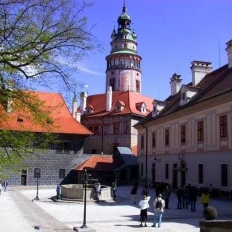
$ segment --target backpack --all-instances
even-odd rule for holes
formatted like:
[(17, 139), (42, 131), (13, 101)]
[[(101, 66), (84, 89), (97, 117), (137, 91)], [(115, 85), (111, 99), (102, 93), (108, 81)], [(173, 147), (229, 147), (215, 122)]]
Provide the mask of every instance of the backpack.
[(156, 207), (154, 208), (158, 209), (161, 209), (162, 208), (162, 204), (161, 200), (158, 200), (156, 203)]

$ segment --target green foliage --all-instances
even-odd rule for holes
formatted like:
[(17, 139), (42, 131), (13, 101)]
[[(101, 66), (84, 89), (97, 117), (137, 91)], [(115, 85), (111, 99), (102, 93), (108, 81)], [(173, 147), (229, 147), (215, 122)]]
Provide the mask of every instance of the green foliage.
[[(51, 114), (58, 106), (52, 108), (47, 106), (34, 94), (30, 86), (32, 82), (43, 86), (48, 87), (53, 83), (58, 83), (65, 92), (70, 91), (74, 92), (78, 88), (80, 83), (74, 78), (71, 78), (70, 73), (77, 70), (78, 66), (73, 71), (74, 65), (88, 52), (100, 46), (95, 43), (95, 39), (88, 27), (87, 18), (84, 13), (86, 8), (93, 4), (84, 1), (68, 0), (22, 0), (18, 1), (8, 0), (1, 0), (0, 3), (0, 175), (5, 167), (14, 170), (19, 169), (26, 164), (25, 160), (33, 158), (39, 151), (39, 154), (43, 153), (43, 149), (49, 148), (49, 144), (58, 142), (57, 137), (52, 133), (53, 129), (57, 126), (53, 121)], [(18, 123), (16, 129), (12, 126), (12, 122), (16, 122), (16, 116), (21, 116), (28, 122), (32, 122), (29, 128), (22, 124)], [(34, 130), (34, 128), (42, 128), (42, 130)]]
[[(46, 81), (38, 81), (38, 84), (49, 86), (47, 78), (51, 81), (50, 74), (55, 82), (63, 83), (66, 88), (74, 90), (79, 84), (75, 79), (70, 77), (70, 71), (73, 71), (74, 65), (88, 52), (100, 46), (95, 43), (95, 38), (91, 33), (91, 29), (88, 28), (88, 23), (87, 18), (84, 14), (85, 10), (93, 4), (83, 1), (67, 0), (25, 0), (21, 1), (3, 0), (0, 3), (0, 74), (5, 81), (13, 78), (16, 83), (21, 83), (22, 78), (37, 80), (42, 78)], [(75, 71), (78, 71), (76, 66)]]

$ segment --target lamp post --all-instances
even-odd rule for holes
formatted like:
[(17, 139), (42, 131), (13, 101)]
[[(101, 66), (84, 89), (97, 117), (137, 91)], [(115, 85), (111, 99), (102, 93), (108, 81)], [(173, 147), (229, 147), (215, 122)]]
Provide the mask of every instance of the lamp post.
[(34, 178), (38, 179), (37, 180), (37, 185), (36, 198), (35, 196), (34, 200), (39, 200), (38, 193), (39, 177), (40, 179), (41, 173), (41, 169), (39, 168), (35, 168), (34, 171)]
[(146, 133), (145, 140), (146, 138), (145, 145), (145, 150), (146, 148), (145, 157), (145, 187), (146, 193), (148, 193), (147, 184), (147, 173), (148, 159), (148, 128), (146, 127), (142, 124), (142, 126), (146, 129)]
[[(87, 228), (89, 227), (86, 225), (86, 203), (87, 193), (87, 189), (88, 177), (92, 175), (90, 174), (88, 174), (86, 169), (85, 168), (84, 173), (82, 176), (83, 176), (84, 184), (84, 211), (83, 220), (83, 224), (80, 228), (82, 229)], [(76, 227), (74, 227), (73, 230), (78, 232), (80, 230)]]

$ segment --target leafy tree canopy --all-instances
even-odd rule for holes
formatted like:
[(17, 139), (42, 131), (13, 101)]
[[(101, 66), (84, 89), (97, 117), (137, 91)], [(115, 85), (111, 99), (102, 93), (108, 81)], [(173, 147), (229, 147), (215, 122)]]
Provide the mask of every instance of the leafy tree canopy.
[[(85, 15), (86, 8), (92, 5), (92, 3), (78, 0), (0, 0), (0, 148), (0, 172), (3, 165), (17, 163), (22, 158), (22, 154), (32, 154), (31, 145), (37, 141), (37, 145), (33, 148), (39, 148), (46, 147), (54, 138), (49, 132), (48, 121), (52, 122), (48, 111), (44, 109), (42, 101), (29, 93), (32, 91), (30, 83), (36, 83), (37, 86), (41, 85), (48, 88), (52, 83), (56, 83), (61, 87), (59, 91), (70, 91), (74, 92), (80, 83), (70, 75), (73, 70), (74, 65), (90, 52), (100, 47), (96, 42), (95, 38), (92, 34), (88, 24), (88, 19)], [(46, 127), (47, 132), (39, 136), (33, 133), (26, 131), (16, 132), (10, 130), (10, 113), (20, 111), (27, 112), (33, 122)], [(1, 129), (1, 121), (9, 125), (9, 130)]]

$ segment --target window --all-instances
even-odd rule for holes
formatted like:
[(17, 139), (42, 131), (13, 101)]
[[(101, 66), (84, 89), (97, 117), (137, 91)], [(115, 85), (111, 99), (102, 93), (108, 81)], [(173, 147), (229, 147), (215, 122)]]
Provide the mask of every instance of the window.
[(197, 141), (203, 141), (204, 134), (203, 125), (203, 121), (199, 121), (198, 123), (197, 121)]
[(61, 179), (65, 178), (65, 169), (59, 169), (59, 179)]
[(165, 164), (165, 179), (169, 179), (169, 164)]
[(139, 92), (140, 92), (140, 81), (138, 80), (136, 80), (136, 91)]
[(129, 129), (128, 122), (123, 122), (122, 126), (123, 132), (123, 134), (129, 133)]
[(221, 185), (224, 186), (228, 186), (228, 168), (227, 164), (221, 164)]
[(142, 134), (141, 139), (141, 149), (144, 149), (144, 136)]
[(99, 126), (97, 125), (92, 125), (88, 127), (89, 130), (96, 135), (97, 133), (98, 135), (100, 131), (99, 130)]
[(203, 171), (203, 164), (198, 164), (198, 182), (199, 184), (203, 184), (203, 178), (204, 180)]
[(58, 153), (69, 153), (70, 149), (71, 149), (71, 145), (70, 142), (64, 141), (60, 143), (58, 145), (57, 143), (56, 149)]
[(182, 100), (185, 100), (186, 96), (186, 92), (183, 92), (181, 98), (182, 96)]
[(182, 144), (186, 143), (186, 126), (184, 125), (182, 126), (181, 127), (181, 142)]
[(115, 123), (114, 126), (114, 134), (119, 134), (120, 130), (119, 132), (119, 123)]
[(154, 131), (152, 134), (152, 148), (155, 148), (156, 146), (156, 133)]
[(116, 79), (112, 78), (110, 80), (110, 86), (112, 87), (112, 91), (116, 90), (115, 89), (115, 80)]
[(224, 116), (220, 116), (220, 138), (228, 137), (227, 136), (227, 117), (225, 114)]
[(165, 145), (168, 146), (169, 146), (169, 129), (166, 129), (165, 132)]

